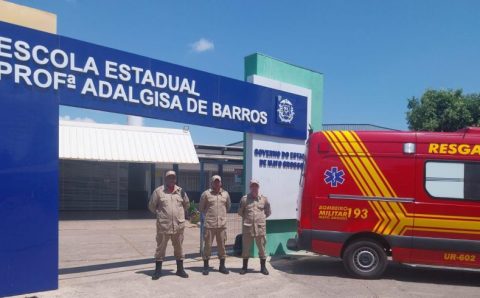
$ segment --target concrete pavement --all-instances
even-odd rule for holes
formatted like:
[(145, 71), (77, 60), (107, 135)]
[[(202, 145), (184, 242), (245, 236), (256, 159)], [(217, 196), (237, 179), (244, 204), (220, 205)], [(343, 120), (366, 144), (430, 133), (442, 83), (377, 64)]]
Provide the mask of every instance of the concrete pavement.
[[(242, 259), (234, 257), (228, 258), (227, 263), (232, 272), (228, 275), (224, 275), (215, 270), (208, 276), (201, 275), (202, 261), (198, 258), (186, 260), (185, 267), (191, 278), (183, 279), (175, 275), (175, 261), (166, 262), (164, 276), (157, 281), (152, 281), (150, 276), (153, 272), (153, 264), (143, 264), (61, 275), (60, 290), (34, 294), (41, 297), (204, 297), (328, 297), (480, 297), (480, 272), (412, 268), (404, 266), (394, 265), (389, 268), (384, 279), (378, 280), (360, 280), (349, 278), (344, 271), (340, 261), (332, 258), (299, 255), (293, 257), (271, 259), (268, 267), (271, 273), (268, 277), (259, 273), (259, 259), (250, 260), (252, 270), (244, 276), (238, 274)], [(211, 260), (212, 266), (218, 267), (218, 260)]]
[[(201, 274), (203, 264), (199, 254), (199, 228), (193, 225), (185, 230), (186, 271), (190, 274), (190, 279), (183, 279), (175, 275), (175, 260), (170, 256), (164, 264), (164, 276), (157, 281), (152, 281), (150, 276), (153, 272), (154, 266), (152, 257), (155, 247), (154, 235), (155, 231), (155, 219), (148, 218), (126, 219), (63, 220), (60, 223), (60, 277), (58, 290), (19, 296), (20, 297), (135, 297), (227, 297), (265, 296), (270, 297), (438, 297), (480, 297), (480, 272), (446, 269), (420, 268), (391, 264), (387, 270), (384, 278), (380, 280), (360, 280), (351, 278), (345, 273), (341, 260), (308, 254), (300, 254), (292, 256), (270, 259), (268, 265), (271, 274), (267, 277), (259, 273), (259, 259), (250, 259), (251, 272), (243, 276), (238, 273), (243, 261), (239, 257), (228, 257), (227, 266), (232, 270), (228, 276), (213, 270), (208, 277)], [(211, 267), (218, 268), (218, 260), (211, 260)], [(170, 244), (167, 254), (171, 256), (173, 252)], [(236, 234), (235, 230), (231, 228), (229, 234)]]

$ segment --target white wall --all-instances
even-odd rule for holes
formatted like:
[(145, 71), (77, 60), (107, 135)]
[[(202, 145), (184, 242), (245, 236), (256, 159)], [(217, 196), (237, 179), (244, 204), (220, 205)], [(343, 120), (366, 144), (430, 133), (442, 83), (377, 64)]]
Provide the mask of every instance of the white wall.
[(305, 142), (302, 140), (298, 140), (265, 136), (266, 135), (247, 134), (246, 141), (246, 149), (248, 148), (246, 159), (247, 164), (250, 165), (246, 173), (247, 185), (247, 193), (248, 191), (248, 181), (253, 178), (260, 182), (260, 193), (268, 197), (272, 208), (272, 216), (268, 219), (292, 219), (296, 218), (297, 199), (299, 191), (299, 184), (301, 169), (293, 169), (264, 166), (260, 166), (260, 160), (269, 161), (273, 162), (278, 161), (283, 163), (284, 161), (302, 163), (304, 160), (285, 158), (274, 158), (254, 156), (254, 149), (269, 150), (277, 152), (299, 153), (303, 154), (305, 149)]
[[(299, 194), (299, 185), (301, 169), (294, 169), (271, 167), (260, 164), (260, 160), (268, 161), (293, 162), (303, 162), (302, 160), (292, 159), (288, 157), (273, 158), (254, 156), (255, 149), (268, 150), (287, 153), (291, 152), (304, 154), (305, 150), (305, 140), (300, 140), (283, 138), (247, 133), (245, 146), (246, 172), (246, 192), (248, 192), (249, 184), (249, 180), (253, 178), (260, 181), (260, 192), (269, 198), (272, 208), (272, 216), (268, 219), (295, 219), (297, 216), (297, 201)], [(290, 84), (255, 75), (248, 77), (247, 80), (252, 83), (284, 91), (301, 95), (307, 97), (308, 102), (307, 107), (308, 112), (307, 119), (307, 123), (310, 123), (311, 97), (311, 90)]]

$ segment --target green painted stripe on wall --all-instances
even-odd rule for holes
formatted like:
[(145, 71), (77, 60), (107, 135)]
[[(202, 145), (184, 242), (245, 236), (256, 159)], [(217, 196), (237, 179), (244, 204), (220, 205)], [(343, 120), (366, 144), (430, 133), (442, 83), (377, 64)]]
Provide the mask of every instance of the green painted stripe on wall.
[[(286, 248), (286, 244), (289, 238), (295, 238), (297, 231), (297, 220), (273, 220), (268, 222), (267, 227), (267, 244), (266, 249), (269, 255), (274, 256), (284, 255), (292, 252)], [(270, 229), (276, 232), (268, 231)]]
[(285, 255), (292, 252), (286, 248), (287, 241), (291, 238), (295, 238), (297, 231), (297, 221), (294, 219), (290, 219), (288, 220), (269, 220), (267, 223), (267, 244), (266, 248), (267, 252), (270, 256), (274, 256)]
[[(267, 240), (266, 251), (267, 255), (272, 256), (286, 255), (292, 252), (286, 246), (287, 241), (291, 238), (295, 238), (297, 231), (297, 223), (296, 219), (287, 219), (283, 220), (267, 220)], [(255, 242), (251, 249), (251, 255), (258, 258), (258, 249)]]

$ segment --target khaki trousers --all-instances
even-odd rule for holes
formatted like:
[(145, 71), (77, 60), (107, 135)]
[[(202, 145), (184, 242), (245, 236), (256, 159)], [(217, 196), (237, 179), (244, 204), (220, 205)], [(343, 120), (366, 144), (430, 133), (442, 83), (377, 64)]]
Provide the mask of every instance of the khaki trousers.
[(174, 255), (177, 260), (184, 260), (183, 248), (182, 248), (184, 236), (184, 230), (182, 229), (177, 232), (178, 233), (173, 234), (161, 233), (157, 233), (156, 237), (157, 247), (155, 254), (155, 261), (161, 261), (165, 258), (166, 248), (169, 241), (171, 238), (174, 250)]
[(248, 232), (242, 234), (242, 258), (246, 259), (250, 257), (250, 249), (254, 238), (259, 252), (259, 258), (262, 259), (266, 259), (265, 247), (266, 243), (266, 237), (265, 235), (261, 236), (252, 236), (250, 232), (249, 234)]
[(225, 245), (227, 238), (226, 228), (204, 228), (204, 242), (203, 259), (208, 260), (211, 255), (211, 250), (214, 238), (216, 238), (217, 247), (218, 251), (218, 259), (226, 259), (226, 252)]

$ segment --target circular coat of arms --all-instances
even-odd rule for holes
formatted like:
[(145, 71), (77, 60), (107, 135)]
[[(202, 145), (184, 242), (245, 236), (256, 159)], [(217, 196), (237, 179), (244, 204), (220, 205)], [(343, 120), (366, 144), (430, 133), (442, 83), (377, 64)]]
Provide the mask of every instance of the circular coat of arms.
[(277, 110), (278, 116), (281, 122), (287, 123), (291, 123), (293, 119), (295, 114), (293, 106), (291, 102), (287, 99), (281, 99), (278, 103), (278, 108)]

